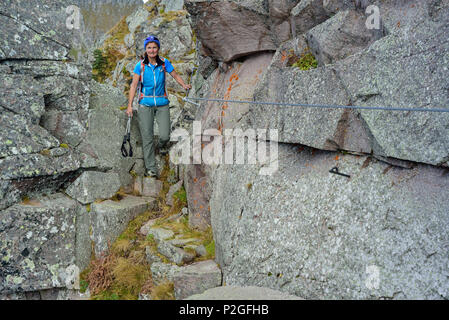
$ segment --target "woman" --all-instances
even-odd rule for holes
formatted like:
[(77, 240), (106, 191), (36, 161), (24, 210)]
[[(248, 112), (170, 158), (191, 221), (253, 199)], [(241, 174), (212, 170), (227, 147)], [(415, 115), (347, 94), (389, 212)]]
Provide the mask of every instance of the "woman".
[(169, 140), (170, 136), (170, 126), (169, 103), (165, 88), (165, 73), (168, 72), (185, 90), (191, 89), (191, 85), (185, 84), (181, 77), (176, 72), (168, 59), (160, 58), (158, 54), (160, 49), (160, 42), (155, 36), (150, 36), (144, 40), (144, 55), (143, 60), (138, 62), (135, 67), (132, 84), (130, 89), (128, 107), (126, 113), (132, 117), (133, 113), (132, 105), (139, 81), (142, 83), (141, 92), (139, 99), (139, 106), (137, 112), (137, 117), (142, 138), (144, 159), (146, 170), (145, 177), (156, 177), (157, 175), (153, 129), (154, 119), (156, 118), (159, 130), (159, 147), (160, 153)]

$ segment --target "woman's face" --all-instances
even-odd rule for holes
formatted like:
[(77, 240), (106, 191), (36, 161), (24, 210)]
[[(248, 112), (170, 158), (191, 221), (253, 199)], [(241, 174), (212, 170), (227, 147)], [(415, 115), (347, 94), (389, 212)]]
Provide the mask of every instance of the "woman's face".
[(152, 42), (151, 42), (147, 44), (146, 48), (146, 52), (149, 58), (156, 58), (156, 57), (158, 54), (159, 49), (156, 43)]

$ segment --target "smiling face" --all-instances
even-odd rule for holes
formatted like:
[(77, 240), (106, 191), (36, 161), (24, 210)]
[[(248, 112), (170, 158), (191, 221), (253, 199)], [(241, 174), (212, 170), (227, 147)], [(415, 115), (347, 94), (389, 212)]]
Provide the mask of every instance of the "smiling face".
[(151, 42), (147, 44), (146, 48), (146, 52), (150, 60), (151, 59), (155, 59), (158, 54), (159, 49), (157, 44), (153, 42)]

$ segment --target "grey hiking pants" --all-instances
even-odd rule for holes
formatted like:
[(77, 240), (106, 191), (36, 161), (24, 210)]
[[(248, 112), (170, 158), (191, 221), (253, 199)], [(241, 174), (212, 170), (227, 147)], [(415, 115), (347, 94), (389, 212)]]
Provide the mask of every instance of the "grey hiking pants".
[(157, 122), (159, 131), (159, 148), (165, 145), (170, 140), (170, 120), (169, 105), (156, 107), (149, 107), (138, 105), (137, 116), (141, 135), (144, 160), (145, 166), (147, 170), (152, 170), (157, 173), (155, 157), (154, 131), (153, 130), (155, 117)]

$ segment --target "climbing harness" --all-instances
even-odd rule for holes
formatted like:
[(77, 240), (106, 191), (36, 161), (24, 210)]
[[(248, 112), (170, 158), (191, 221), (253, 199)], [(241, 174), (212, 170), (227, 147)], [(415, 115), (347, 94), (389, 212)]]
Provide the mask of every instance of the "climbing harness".
[[(129, 116), (128, 119), (126, 130), (121, 148), (121, 152), (123, 157), (131, 157), (133, 156), (133, 152), (131, 143), (130, 138), (131, 120), (131, 116)], [(129, 153), (126, 148), (126, 144), (128, 141), (129, 147)]]
[[(164, 84), (164, 95), (162, 96), (157, 96), (155, 95), (156, 85), (156, 79), (154, 75), (154, 71), (153, 69), (154, 83), (154, 87), (153, 94), (152, 96), (148, 96), (144, 95), (144, 92), (143, 87), (144, 89), (143, 82), (145, 69), (145, 65), (142, 59), (141, 64), (141, 72), (140, 76), (139, 85), (138, 103), (140, 104), (140, 101), (144, 98), (155, 98), (153, 99), (160, 98), (168, 98), (165, 86), (165, 81)], [(164, 59), (162, 65), (164, 73), (165, 74), (166, 72), (165, 64), (165, 60)], [(155, 101), (155, 106), (156, 104), (156, 99)]]

